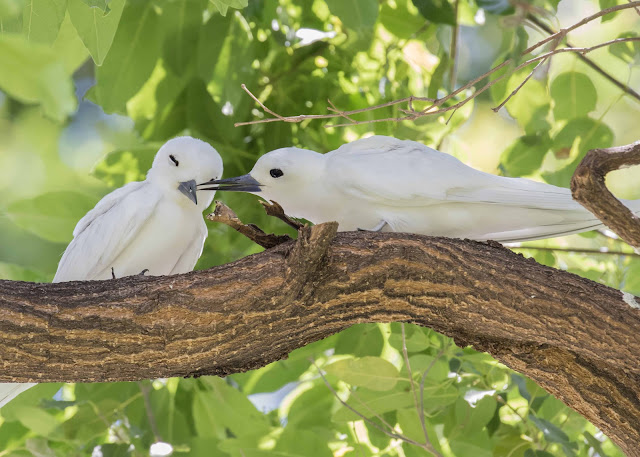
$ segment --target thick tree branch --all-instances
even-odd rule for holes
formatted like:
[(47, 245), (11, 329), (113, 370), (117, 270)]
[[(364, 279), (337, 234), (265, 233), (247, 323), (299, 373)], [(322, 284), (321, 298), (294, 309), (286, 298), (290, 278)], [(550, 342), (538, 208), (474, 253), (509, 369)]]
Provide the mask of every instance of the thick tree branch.
[(290, 241), (256, 255), (204, 271), (168, 277), (129, 277), (116, 280), (49, 284), (0, 281), (0, 381), (116, 381), (211, 374), (221, 375), (253, 369), (285, 357), (290, 351), (361, 322), (414, 322), (453, 337), (460, 346), (472, 345), (531, 378), (597, 425), (632, 457), (640, 457), (640, 332), (640, 311), (637, 298), (577, 276), (540, 265), (498, 245), (406, 234), (359, 232), (335, 233), (335, 223), (302, 228), (297, 241)]
[(637, 249), (640, 248), (640, 219), (608, 190), (605, 183), (605, 176), (610, 172), (618, 169), (640, 164), (640, 141), (632, 144), (613, 148), (590, 150), (574, 172), (571, 183), (571, 188), (574, 199), (583, 205), (626, 242)]

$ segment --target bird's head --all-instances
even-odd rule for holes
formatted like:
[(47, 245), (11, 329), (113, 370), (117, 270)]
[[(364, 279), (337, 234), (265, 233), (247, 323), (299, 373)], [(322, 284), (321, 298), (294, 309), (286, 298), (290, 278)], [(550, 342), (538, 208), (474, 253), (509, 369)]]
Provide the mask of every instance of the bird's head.
[(322, 176), (324, 168), (323, 155), (313, 151), (291, 147), (273, 150), (260, 157), (249, 174), (237, 177), (200, 183), (198, 188), (202, 190), (207, 189), (225, 191), (236, 191), (252, 193), (261, 196), (265, 199), (278, 202), (286, 209), (296, 201), (301, 199), (308, 189), (313, 189), (314, 182)]
[(185, 136), (174, 138), (166, 142), (159, 150), (155, 157), (152, 167), (147, 176), (148, 180), (157, 184), (170, 191), (177, 190), (180, 198), (185, 198), (181, 202), (192, 204), (203, 210), (210, 205), (215, 193), (210, 191), (199, 195), (196, 190), (196, 183), (220, 178), (223, 171), (222, 159), (216, 150), (206, 142), (190, 137)]

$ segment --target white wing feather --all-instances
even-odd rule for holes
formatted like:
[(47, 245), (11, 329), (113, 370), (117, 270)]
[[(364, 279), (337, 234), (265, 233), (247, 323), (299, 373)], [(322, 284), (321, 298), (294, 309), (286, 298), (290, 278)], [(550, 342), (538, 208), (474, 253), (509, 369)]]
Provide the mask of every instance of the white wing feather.
[(208, 234), (207, 227), (203, 220), (201, 220), (193, 240), (184, 252), (174, 267), (171, 271), (171, 274), (180, 274), (189, 272), (193, 270), (203, 250), (205, 240)]
[(386, 205), (400, 207), (416, 207), (449, 202), (487, 203), (500, 205), (559, 210), (582, 210), (581, 206), (571, 198), (570, 190), (521, 178), (505, 178), (482, 172), (464, 164), (454, 157), (430, 148), (420, 143), (381, 136), (374, 136), (344, 145), (328, 154), (327, 175), (336, 183), (336, 187), (348, 197), (355, 197)]
[(145, 182), (132, 182), (112, 192), (106, 196), (90, 211), (79, 221), (74, 231), (74, 238), (65, 251), (60, 262), (53, 282), (80, 280), (91, 280), (110, 265), (135, 237), (146, 223), (149, 217), (160, 200), (162, 193), (154, 192), (149, 183)]

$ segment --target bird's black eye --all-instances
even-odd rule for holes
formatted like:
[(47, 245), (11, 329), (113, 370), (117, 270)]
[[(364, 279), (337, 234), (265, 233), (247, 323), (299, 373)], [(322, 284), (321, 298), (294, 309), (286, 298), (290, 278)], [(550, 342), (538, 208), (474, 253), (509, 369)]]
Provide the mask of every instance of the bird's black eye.
[(179, 161), (176, 159), (174, 155), (169, 155), (169, 157), (173, 163), (174, 163), (176, 167), (179, 165)]
[(281, 169), (275, 168), (273, 169), (271, 169), (270, 172), (271, 177), (276, 178), (283, 176), (283, 173)]

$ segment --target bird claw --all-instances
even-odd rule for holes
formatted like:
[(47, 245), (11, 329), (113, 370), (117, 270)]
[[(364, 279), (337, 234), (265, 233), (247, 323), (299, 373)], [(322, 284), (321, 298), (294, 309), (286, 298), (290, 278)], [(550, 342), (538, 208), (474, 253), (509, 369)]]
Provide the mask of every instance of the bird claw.
[(145, 273), (149, 271), (149, 269), (144, 269), (137, 275), (140, 276), (145, 276)]
[(374, 227), (375, 228), (369, 229), (358, 228), (355, 230), (359, 231), (368, 232), (381, 232), (383, 228), (387, 225), (387, 222), (383, 220), (378, 224)]

